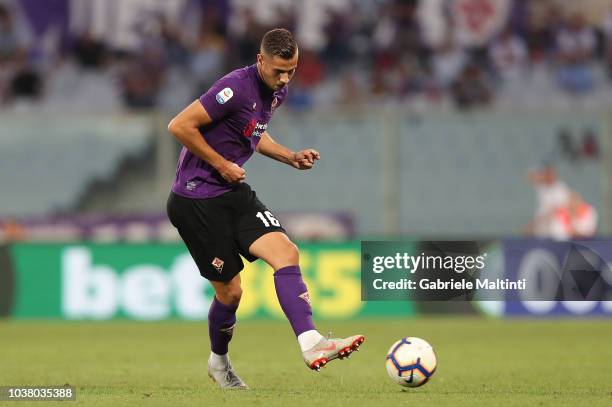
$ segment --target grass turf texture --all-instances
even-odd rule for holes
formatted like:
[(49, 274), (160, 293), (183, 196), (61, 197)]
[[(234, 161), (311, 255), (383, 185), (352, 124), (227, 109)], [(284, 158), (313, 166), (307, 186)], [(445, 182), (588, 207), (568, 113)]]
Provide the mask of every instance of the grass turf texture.
[[(308, 370), (303, 363), (288, 324), (284, 322), (246, 322), (238, 324), (231, 348), (233, 363), (241, 377), (252, 387), (250, 391), (220, 391), (207, 376), (205, 363), (209, 352), (206, 323), (176, 322), (153, 323), (113, 322), (93, 323), (0, 321), (0, 385), (54, 385), (68, 383), (77, 387), (77, 405), (151, 406), (164, 405), (235, 405), (246, 406), (297, 405), (396, 406), (400, 405), (481, 406), (503, 405), (516, 406), (612, 406), (612, 323), (606, 320), (538, 321), (530, 320), (504, 321), (470, 318), (427, 318), (403, 320), (369, 320), (318, 324), (321, 331), (333, 328), (335, 337), (363, 333), (367, 338), (362, 350), (347, 360), (333, 362), (318, 373)], [(404, 336), (417, 336), (428, 340), (437, 352), (439, 364), (432, 381), (420, 388), (406, 390), (391, 382), (385, 371), (384, 358), (390, 344)], [(19, 406), (41, 405), (37, 402), (19, 402)]]

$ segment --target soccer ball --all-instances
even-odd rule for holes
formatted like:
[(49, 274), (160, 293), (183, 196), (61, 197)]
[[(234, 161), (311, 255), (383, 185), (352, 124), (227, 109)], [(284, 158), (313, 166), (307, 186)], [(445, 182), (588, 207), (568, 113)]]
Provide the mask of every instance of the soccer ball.
[(409, 387), (418, 387), (428, 382), (432, 376), (436, 369), (437, 363), (435, 352), (429, 343), (422, 339), (414, 337), (407, 337), (395, 342), (391, 347), (386, 357), (386, 368), (389, 375), (394, 382), (402, 386)]

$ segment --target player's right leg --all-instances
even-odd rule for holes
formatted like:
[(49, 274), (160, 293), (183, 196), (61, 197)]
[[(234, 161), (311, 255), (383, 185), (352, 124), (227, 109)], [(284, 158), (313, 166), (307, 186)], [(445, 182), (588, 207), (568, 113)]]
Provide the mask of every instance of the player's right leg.
[(248, 387), (244, 381), (236, 374), (231, 364), (228, 353), (228, 345), (232, 338), (234, 329), (236, 322), (236, 313), (242, 294), (240, 275), (238, 274), (231, 280), (227, 282), (215, 281), (209, 281), (215, 290), (215, 296), (211, 305), (208, 316), (209, 335), (211, 344), (211, 354), (208, 361), (208, 373), (211, 378), (223, 388), (234, 389), (247, 389)]
[(246, 384), (236, 375), (231, 365), (228, 354), (228, 348), (236, 321), (236, 313), (242, 293), (239, 274), (243, 266), (232, 236), (231, 224), (232, 226), (231, 214), (225, 209), (228, 198), (224, 196), (208, 199), (194, 199), (182, 197), (171, 193), (168, 202), (168, 217), (177, 229), (203, 277), (210, 281), (215, 290), (215, 296), (210, 308), (208, 317), (211, 354), (208, 363), (208, 374), (223, 388), (247, 388)]

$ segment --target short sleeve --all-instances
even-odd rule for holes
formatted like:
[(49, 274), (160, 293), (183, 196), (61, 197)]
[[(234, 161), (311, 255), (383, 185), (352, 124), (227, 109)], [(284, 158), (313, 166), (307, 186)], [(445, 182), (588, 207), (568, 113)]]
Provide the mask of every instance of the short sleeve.
[(217, 121), (234, 112), (240, 110), (241, 106), (241, 89), (239, 89), (239, 83), (234, 80), (230, 80), (226, 78), (222, 78), (215, 83), (210, 89), (199, 98), (200, 102), (213, 121)]

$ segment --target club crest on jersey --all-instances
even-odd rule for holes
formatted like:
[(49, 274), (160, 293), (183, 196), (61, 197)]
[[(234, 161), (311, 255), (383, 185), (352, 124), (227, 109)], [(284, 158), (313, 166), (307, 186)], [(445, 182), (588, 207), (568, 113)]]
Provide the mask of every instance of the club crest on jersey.
[(215, 257), (211, 263), (219, 273), (221, 273), (224, 265), (224, 261), (216, 257)]
[(300, 298), (304, 300), (308, 305), (311, 305), (311, 300), (308, 292), (305, 292), (301, 294), (300, 293), (299, 298)]
[(216, 94), (216, 99), (219, 104), (224, 104), (228, 101), (233, 97), (233, 92), (231, 88), (227, 87)]
[(273, 110), (277, 107), (278, 103), (278, 99), (279, 98), (275, 97), (274, 98), (271, 105), (271, 109)]

